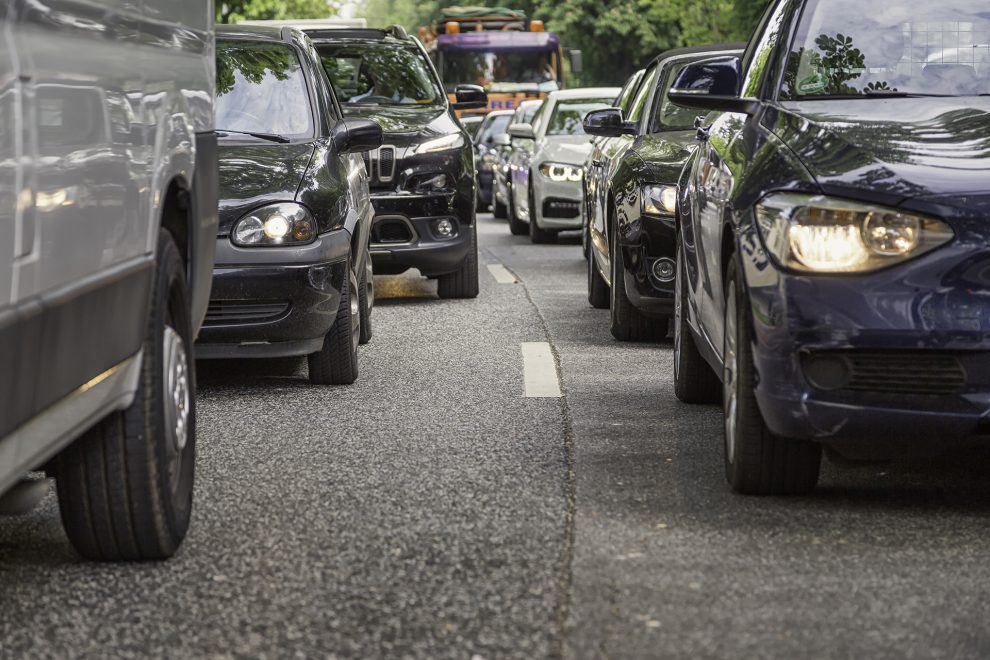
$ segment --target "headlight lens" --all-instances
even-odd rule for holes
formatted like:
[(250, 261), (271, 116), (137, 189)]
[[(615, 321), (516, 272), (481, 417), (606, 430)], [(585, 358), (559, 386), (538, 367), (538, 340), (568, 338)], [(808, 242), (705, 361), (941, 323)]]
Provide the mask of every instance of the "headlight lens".
[(940, 220), (893, 209), (822, 196), (782, 193), (768, 196), (756, 206), (757, 223), (767, 249), (781, 266), (800, 271), (822, 273), (847, 273), (872, 271), (918, 256), (948, 242), (953, 236), (952, 229)]
[(642, 212), (645, 214), (655, 215), (672, 216), (676, 214), (677, 204), (677, 190), (676, 186), (663, 185), (648, 185), (643, 187), (642, 194)]
[(453, 133), (451, 134), (439, 137), (420, 144), (414, 150), (414, 154), (425, 154), (462, 148), (465, 143), (462, 133)]
[(310, 212), (304, 206), (294, 203), (280, 203), (266, 206), (255, 210), (238, 221), (231, 232), (231, 241), (236, 245), (244, 247), (296, 245), (310, 243), (316, 238), (316, 224)]
[(549, 162), (545, 162), (540, 165), (539, 170), (542, 175), (556, 182), (580, 182), (583, 177), (583, 170), (578, 166), (567, 164)]

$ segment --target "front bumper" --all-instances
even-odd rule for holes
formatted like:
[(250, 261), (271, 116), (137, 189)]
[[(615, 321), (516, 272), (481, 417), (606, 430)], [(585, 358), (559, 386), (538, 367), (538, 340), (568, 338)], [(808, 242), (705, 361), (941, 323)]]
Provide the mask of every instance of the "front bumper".
[(244, 249), (233, 246), (227, 237), (218, 238), (210, 304), (196, 347), (196, 358), (261, 357), (281, 357), (305, 355), (319, 350), (336, 317), (342, 290), (348, 277), (347, 268), (351, 236), (346, 230), (337, 230), (320, 236), (313, 244), (300, 247)]
[[(767, 257), (753, 229), (743, 230), (740, 245), (755, 334), (753, 357), (759, 379), (755, 394), (768, 428), (782, 437), (819, 440), (850, 456), (879, 458), (907, 454), (932, 454), (952, 446), (988, 440), (990, 413), (990, 250), (954, 244), (914, 260), (875, 273), (853, 276), (807, 276), (780, 272)], [(867, 364), (828, 381), (826, 385), (811, 365), (813, 360), (847, 355), (852, 364)]]
[(559, 182), (553, 181), (536, 171), (534, 175), (533, 189), (536, 221), (538, 226), (543, 229), (560, 230), (574, 230), (583, 228), (583, 217), (582, 213), (583, 191), (582, 183), (569, 181)]
[[(373, 193), (372, 198), (375, 214), (370, 248), (375, 272), (379, 274), (398, 274), (410, 268), (417, 268), (426, 276), (437, 276), (457, 271), (474, 247), (470, 233), (474, 231), (473, 200), (465, 201), (462, 194), (444, 193), (429, 195)], [(454, 227), (454, 235), (446, 238), (437, 229), (437, 223), (448, 220)], [(471, 209), (467, 212), (463, 207), (469, 204)]]
[(632, 305), (643, 314), (653, 317), (671, 317), (674, 312), (674, 278), (660, 278), (654, 272), (654, 265), (659, 260), (667, 260), (672, 265), (676, 257), (676, 229), (674, 218), (654, 216), (641, 216), (620, 227), (619, 243), (625, 251), (623, 260), (625, 265), (624, 284), (626, 295)]

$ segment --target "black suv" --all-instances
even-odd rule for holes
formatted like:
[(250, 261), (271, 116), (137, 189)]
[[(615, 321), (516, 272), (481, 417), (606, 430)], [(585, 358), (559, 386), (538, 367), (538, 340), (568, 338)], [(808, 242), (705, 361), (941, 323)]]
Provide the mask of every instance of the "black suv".
[(487, 106), (487, 95), (480, 87), (464, 85), (456, 88), (457, 103), (449, 103), (438, 76), (421, 44), (400, 28), (382, 29), (306, 29), (315, 45), (346, 117), (377, 119), (385, 133), (383, 146), (364, 154), (375, 214), (370, 244), (376, 274), (397, 274), (416, 267), (426, 276), (438, 279), (438, 292), (441, 298), (472, 298), (478, 295), (477, 235), (475, 230), (476, 192), (473, 142), (451, 111)]

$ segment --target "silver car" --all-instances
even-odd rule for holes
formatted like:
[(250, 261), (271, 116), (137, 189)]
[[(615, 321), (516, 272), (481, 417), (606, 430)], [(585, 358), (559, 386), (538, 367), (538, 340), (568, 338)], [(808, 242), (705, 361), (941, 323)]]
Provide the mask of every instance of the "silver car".
[(0, 227), (6, 236), (0, 243), (0, 513), (19, 513), (31, 508), (47, 490), (47, 480), (28, 473), (42, 469), (56, 478), (61, 514), (69, 539), (84, 557), (103, 560), (166, 558), (174, 553), (187, 532), (192, 502), (196, 427), (193, 341), (207, 310), (217, 227), (217, 148), (213, 130), (214, 48), (212, 3), (199, 0), (146, 0), (142, 3), (99, 2), (53, 3), (0, 0)]

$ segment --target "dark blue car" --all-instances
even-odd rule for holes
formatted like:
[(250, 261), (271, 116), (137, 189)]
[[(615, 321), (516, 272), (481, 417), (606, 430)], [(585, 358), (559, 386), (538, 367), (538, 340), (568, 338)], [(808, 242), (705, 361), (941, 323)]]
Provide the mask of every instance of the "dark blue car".
[(822, 450), (853, 460), (929, 454), (964, 444), (986, 442), (990, 431), (990, 10), (984, 0), (878, 0), (867, 5), (853, 0), (777, 0), (770, 5), (742, 58), (722, 56), (684, 68), (669, 95), (674, 102), (710, 113), (698, 122), (699, 147), (684, 169), (679, 193), (675, 322), (675, 375), (677, 396), (687, 402), (724, 402), (726, 476), (735, 491), (754, 494), (799, 493), (815, 487)]

